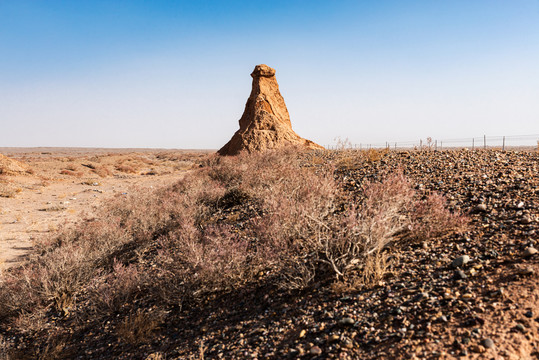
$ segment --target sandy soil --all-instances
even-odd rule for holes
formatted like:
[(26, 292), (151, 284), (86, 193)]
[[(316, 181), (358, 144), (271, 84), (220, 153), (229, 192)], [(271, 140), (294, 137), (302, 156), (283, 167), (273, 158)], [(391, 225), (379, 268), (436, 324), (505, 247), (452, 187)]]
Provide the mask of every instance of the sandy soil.
[(140, 189), (156, 187), (172, 183), (196, 165), (196, 161), (206, 155), (209, 151), (198, 151), (125, 149), (36, 148), (32, 149), (14, 148), (0, 148), (0, 153), (30, 166), (32, 172), (9, 176), (1, 175), (0, 180), (2, 187), (0, 191), (0, 269), (11, 266), (21, 261), (32, 249), (36, 241), (55, 232), (63, 226), (67, 226), (92, 213), (102, 201), (118, 194), (127, 194), (135, 188)]

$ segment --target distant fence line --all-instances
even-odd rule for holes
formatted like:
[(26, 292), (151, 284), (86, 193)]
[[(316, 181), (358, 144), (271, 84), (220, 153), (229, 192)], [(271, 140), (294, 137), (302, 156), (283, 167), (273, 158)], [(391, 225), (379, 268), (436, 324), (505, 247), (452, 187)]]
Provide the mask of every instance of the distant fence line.
[(349, 142), (345, 142), (332, 145), (326, 145), (325, 149), (356, 149), (360, 150), (377, 149), (408, 149), (412, 148), (441, 150), (445, 148), (465, 148), (476, 149), (499, 148), (503, 150), (510, 147), (535, 147), (539, 146), (539, 134), (533, 135), (499, 136), (488, 136), (453, 139), (441, 139), (441, 140), (429, 138), (425, 139), (420, 139), (416, 141), (407, 141), (376, 143), (364, 143), (354, 144)]

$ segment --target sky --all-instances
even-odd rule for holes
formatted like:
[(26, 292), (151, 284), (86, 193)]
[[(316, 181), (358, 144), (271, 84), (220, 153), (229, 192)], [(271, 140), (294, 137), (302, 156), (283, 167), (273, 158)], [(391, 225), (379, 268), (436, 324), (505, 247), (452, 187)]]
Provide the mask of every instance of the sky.
[(539, 0), (424, 0), (321, 1), (313, 0), (253, 1), (69, 0), (0, 0), (0, 147), (58, 146), (216, 149), (225, 144), (239, 127), (238, 123), (251, 89), (251, 72), (256, 64), (266, 64), (276, 69), (276, 77), (290, 114), (293, 128), (299, 135), (324, 145), (346, 140), (352, 144), (403, 141), (428, 138), (439, 139), (492, 135), (539, 134)]

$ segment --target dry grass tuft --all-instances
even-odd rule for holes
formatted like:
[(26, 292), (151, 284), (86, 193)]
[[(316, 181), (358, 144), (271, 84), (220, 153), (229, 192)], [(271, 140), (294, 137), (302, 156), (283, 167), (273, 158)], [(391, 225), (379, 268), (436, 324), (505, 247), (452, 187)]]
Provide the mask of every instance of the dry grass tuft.
[(131, 165), (120, 163), (122, 164), (117, 164), (115, 167), (116, 170), (121, 172), (134, 174), (138, 172), (138, 170), (134, 167)]
[(135, 297), (137, 292), (140, 291), (140, 284), (143, 282), (142, 275), (134, 264), (125, 265), (114, 259), (111, 272), (102, 276), (95, 278), (91, 287), (91, 294), (93, 302), (98, 309), (104, 307), (111, 311), (118, 311), (124, 305)]
[(103, 165), (98, 165), (91, 171), (101, 177), (107, 177), (112, 175), (112, 173), (109, 169), (109, 168)]
[(160, 317), (153, 314), (144, 312), (139, 310), (139, 311), (127, 315), (116, 327), (116, 332), (119, 339), (131, 345), (137, 345), (146, 342), (151, 339), (152, 335), (159, 327), (161, 321)]

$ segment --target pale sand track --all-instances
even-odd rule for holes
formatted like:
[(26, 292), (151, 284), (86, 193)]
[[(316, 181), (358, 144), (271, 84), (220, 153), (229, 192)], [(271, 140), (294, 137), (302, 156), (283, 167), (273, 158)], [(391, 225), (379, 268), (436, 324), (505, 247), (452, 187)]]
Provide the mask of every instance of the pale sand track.
[[(156, 157), (158, 150), (140, 150), (123, 153), (119, 150), (112, 152), (102, 149), (67, 149), (33, 149), (4, 151), (3, 154), (24, 162), (30, 165), (35, 173), (16, 176), (1, 176), (0, 181), (14, 191), (12, 197), (0, 197), (0, 269), (8, 267), (21, 262), (32, 249), (35, 241), (54, 234), (63, 226), (68, 226), (95, 211), (103, 201), (116, 195), (130, 192), (134, 187), (143, 192), (145, 188), (154, 188), (170, 184), (180, 179), (193, 164), (192, 160), (204, 156), (208, 152), (200, 152), (188, 154), (181, 152), (169, 152), (172, 156), (181, 156), (182, 160), (160, 159)], [(138, 166), (137, 173), (125, 173), (116, 170), (114, 164), (127, 159)], [(102, 165), (111, 171), (107, 177), (100, 177), (81, 164), (89, 163)], [(62, 169), (72, 166), (81, 174), (76, 176), (61, 174)], [(140, 175), (152, 171), (153, 175)], [(128, 159), (139, 159), (134, 162)]]

